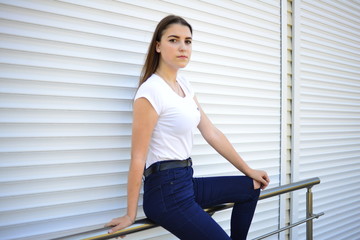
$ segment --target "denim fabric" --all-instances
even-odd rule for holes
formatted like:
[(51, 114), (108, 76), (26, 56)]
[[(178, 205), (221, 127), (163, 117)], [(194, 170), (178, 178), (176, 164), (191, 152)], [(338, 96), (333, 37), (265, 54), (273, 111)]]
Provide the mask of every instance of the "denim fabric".
[[(244, 176), (193, 178), (193, 171), (192, 167), (185, 167), (183, 168), (176, 168), (154, 173), (145, 178), (144, 187), (144, 197), (143, 206), (146, 216), (169, 231), (180, 239), (185, 240), (245, 240), (254, 214), (260, 191), (260, 189), (254, 190), (252, 178)], [(216, 223), (208, 213), (204, 212), (203, 208), (231, 202), (235, 203), (232, 213), (231, 220), (231, 237)]]

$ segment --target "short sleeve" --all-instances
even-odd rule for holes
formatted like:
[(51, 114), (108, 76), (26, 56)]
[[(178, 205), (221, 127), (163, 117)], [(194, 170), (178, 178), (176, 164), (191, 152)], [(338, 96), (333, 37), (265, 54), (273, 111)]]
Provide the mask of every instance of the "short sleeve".
[(157, 94), (156, 88), (156, 84), (150, 84), (149, 80), (145, 82), (139, 87), (139, 88), (135, 96), (134, 102), (137, 99), (142, 98), (146, 98), (151, 104), (157, 113), (159, 116), (162, 110), (162, 102), (160, 98), (161, 98), (159, 94)]

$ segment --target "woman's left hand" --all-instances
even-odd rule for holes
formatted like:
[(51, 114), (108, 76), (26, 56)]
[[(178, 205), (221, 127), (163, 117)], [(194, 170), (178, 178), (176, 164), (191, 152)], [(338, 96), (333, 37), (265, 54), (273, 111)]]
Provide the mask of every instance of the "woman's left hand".
[(257, 170), (253, 169), (246, 175), (248, 176), (252, 178), (252, 179), (260, 184), (260, 188), (263, 190), (269, 185), (270, 181), (270, 180), (266, 172), (262, 170)]

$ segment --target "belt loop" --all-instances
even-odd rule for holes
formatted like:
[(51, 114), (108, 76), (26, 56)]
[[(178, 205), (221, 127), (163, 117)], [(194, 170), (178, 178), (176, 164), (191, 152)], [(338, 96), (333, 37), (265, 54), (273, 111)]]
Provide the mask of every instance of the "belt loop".
[(156, 164), (156, 168), (155, 172), (161, 171), (160, 170), (161, 162), (157, 162)]

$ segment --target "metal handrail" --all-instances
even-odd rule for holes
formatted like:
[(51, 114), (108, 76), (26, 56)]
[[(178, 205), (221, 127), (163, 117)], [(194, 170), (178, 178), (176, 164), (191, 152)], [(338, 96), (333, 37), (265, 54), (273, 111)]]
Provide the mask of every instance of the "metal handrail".
[[(312, 220), (321, 216), (325, 213), (313, 214), (313, 195), (311, 189), (313, 186), (320, 183), (320, 179), (317, 177), (293, 183), (280, 186), (262, 191), (260, 195), (259, 200), (261, 200), (305, 188), (307, 188), (306, 201), (306, 218), (300, 221), (261, 236), (254, 239), (255, 240), (259, 240), (267, 237), (281, 232), (306, 222), (306, 232), (307, 240), (313, 240), (313, 224)], [(111, 228), (103, 228), (89, 231), (85, 234), (97, 236), (95, 236), (83, 239), (84, 240), (104, 240), (126, 235), (138, 232), (159, 226), (147, 218), (135, 221), (135, 223), (129, 227), (111, 234), (105, 233), (106, 234), (95, 235), (101, 232), (106, 232)], [(227, 203), (204, 209), (207, 212), (212, 216), (215, 212), (231, 208), (234, 206), (234, 203)], [(84, 231), (81, 235), (85, 233)], [(71, 236), (74, 237), (75, 235)]]

